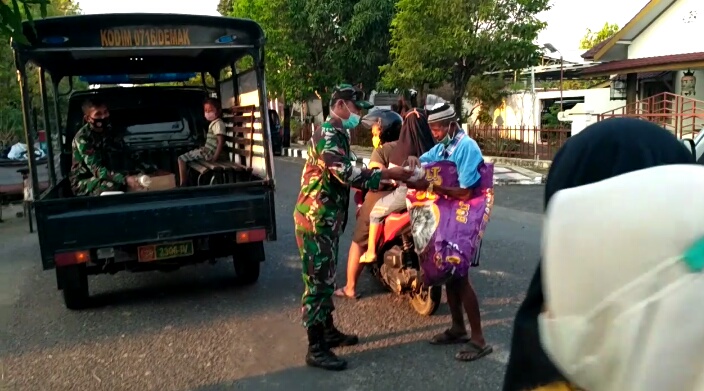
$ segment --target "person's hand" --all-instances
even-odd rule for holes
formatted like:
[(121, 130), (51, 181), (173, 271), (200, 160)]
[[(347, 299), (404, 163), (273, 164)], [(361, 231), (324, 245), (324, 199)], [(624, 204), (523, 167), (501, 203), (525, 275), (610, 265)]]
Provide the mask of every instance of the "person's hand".
[(128, 189), (138, 191), (143, 189), (143, 187), (139, 182), (138, 177), (134, 175), (131, 175), (126, 177), (126, 181)]
[(419, 161), (418, 157), (413, 156), (409, 156), (407, 159), (408, 164), (411, 169), (413, 170), (417, 167), (420, 167), (421, 165), (420, 161)]
[(416, 181), (410, 181), (406, 182), (407, 187), (410, 189), (420, 190), (422, 191), (427, 190), (430, 184), (430, 182), (423, 178), (420, 179)]
[(413, 174), (413, 172), (405, 169), (402, 167), (395, 167), (380, 171), (383, 179), (387, 179), (404, 182), (408, 180)]

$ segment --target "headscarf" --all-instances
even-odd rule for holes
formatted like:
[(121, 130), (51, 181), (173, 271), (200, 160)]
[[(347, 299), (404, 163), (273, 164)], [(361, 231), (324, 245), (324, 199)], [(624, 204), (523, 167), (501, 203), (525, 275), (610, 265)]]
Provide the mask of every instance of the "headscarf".
[[(589, 184), (630, 172), (654, 166), (673, 164), (692, 163), (694, 158), (671, 133), (652, 123), (637, 119), (627, 118), (616, 118), (597, 122), (569, 139), (556, 155), (549, 171), (545, 190), (544, 203), (545, 208), (555, 193), (561, 190)], [(543, 349), (540, 342), (537, 319), (544, 306), (544, 299), (541, 275), (541, 267), (539, 263), (531, 281), (525, 298), (518, 311), (514, 323), (511, 351), (503, 386), (503, 391), (524, 391), (555, 382), (567, 380), (549, 359)]]
[(590, 391), (660, 391), (665, 390), (704, 391), (704, 363), (701, 352), (704, 345), (704, 313), (695, 310), (704, 300), (704, 222), (696, 211), (704, 209), (704, 199), (691, 195), (704, 193), (704, 166), (695, 164), (676, 164), (643, 169), (587, 185), (559, 191), (551, 198), (543, 223), (542, 262), (542, 284), (546, 306), (538, 320), (541, 345), (556, 366), (577, 386)]
[(396, 145), (390, 153), (389, 162), (397, 166), (403, 166), (409, 156), (419, 157), (432, 148), (435, 144), (432, 134), (425, 115), (421, 112), (415, 109), (406, 114), (401, 129), (400, 135)]

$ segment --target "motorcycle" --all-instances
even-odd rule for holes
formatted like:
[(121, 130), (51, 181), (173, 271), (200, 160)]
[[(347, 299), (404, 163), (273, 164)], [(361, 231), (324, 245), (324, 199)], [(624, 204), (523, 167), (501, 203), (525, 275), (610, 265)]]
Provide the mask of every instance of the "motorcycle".
[[(418, 313), (424, 316), (429, 316), (434, 314), (438, 308), (441, 301), (442, 291), (442, 286), (425, 286), (422, 281), (421, 270), (419, 263), (419, 258), (416, 252), (411, 231), (410, 215), (407, 210), (400, 213), (393, 213), (385, 218), (379, 239), (376, 246), (377, 261), (370, 266), (371, 273), (386, 288), (395, 294), (409, 297), (412, 308)], [(358, 218), (367, 190), (354, 189), (354, 200), (357, 206), (356, 217)]]

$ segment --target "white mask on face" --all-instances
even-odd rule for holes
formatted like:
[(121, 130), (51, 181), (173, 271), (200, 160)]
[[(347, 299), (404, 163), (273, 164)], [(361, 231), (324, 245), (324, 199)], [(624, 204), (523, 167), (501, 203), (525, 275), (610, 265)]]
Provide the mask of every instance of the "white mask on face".
[(704, 167), (693, 165), (672, 165), (646, 169), (622, 175), (593, 184), (560, 191), (551, 198), (544, 223), (542, 275), (547, 312), (538, 318), (542, 346), (553, 362), (572, 383), (589, 391), (704, 391), (704, 311), (700, 311), (704, 298), (704, 220), (692, 210), (704, 210), (704, 200), (693, 200), (690, 195), (704, 193)]

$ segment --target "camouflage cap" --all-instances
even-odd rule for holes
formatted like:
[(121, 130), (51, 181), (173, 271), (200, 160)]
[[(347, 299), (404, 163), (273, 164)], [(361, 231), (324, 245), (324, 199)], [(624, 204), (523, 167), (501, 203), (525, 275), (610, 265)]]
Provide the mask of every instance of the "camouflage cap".
[(368, 101), (364, 100), (365, 96), (364, 92), (357, 88), (349, 84), (340, 84), (334, 88), (331, 98), (331, 104), (340, 99), (342, 100), (354, 102), (355, 106), (361, 109), (371, 109), (374, 105)]

